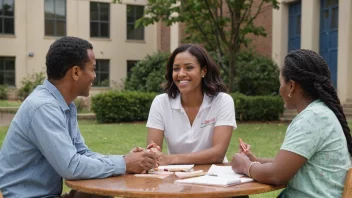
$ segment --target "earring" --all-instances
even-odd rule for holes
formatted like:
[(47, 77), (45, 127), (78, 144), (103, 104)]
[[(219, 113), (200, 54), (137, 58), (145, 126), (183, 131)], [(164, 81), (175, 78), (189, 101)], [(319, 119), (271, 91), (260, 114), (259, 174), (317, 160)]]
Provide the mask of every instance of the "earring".
[(292, 97), (291, 94), (291, 92), (288, 96), (288, 97)]
[(204, 78), (204, 75), (201, 77)]

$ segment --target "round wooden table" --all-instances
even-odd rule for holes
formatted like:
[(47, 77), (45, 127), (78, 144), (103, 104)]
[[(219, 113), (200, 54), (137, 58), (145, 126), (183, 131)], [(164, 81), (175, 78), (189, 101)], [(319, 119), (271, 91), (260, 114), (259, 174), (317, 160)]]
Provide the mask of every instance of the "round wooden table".
[[(151, 198), (164, 197), (228, 197), (248, 195), (257, 194), (276, 190), (284, 188), (284, 186), (273, 186), (254, 182), (246, 183), (229, 187), (217, 187), (202, 185), (174, 184), (175, 180), (180, 179), (176, 176), (174, 174), (163, 179), (155, 178), (136, 177), (132, 173), (120, 176), (112, 177), (101, 179), (84, 180), (70, 181), (66, 180), (65, 182), (67, 186), (75, 190), (82, 192), (99, 195), (130, 197), (147, 197)], [(208, 171), (211, 165), (200, 165), (193, 168), (196, 170)]]

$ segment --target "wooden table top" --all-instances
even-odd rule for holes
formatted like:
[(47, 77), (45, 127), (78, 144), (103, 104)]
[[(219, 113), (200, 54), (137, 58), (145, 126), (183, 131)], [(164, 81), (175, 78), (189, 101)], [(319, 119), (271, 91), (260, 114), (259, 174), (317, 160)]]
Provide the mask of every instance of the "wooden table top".
[[(246, 183), (229, 187), (217, 187), (202, 185), (178, 184), (174, 184), (175, 180), (180, 179), (176, 176), (174, 174), (163, 179), (155, 178), (135, 177), (132, 173), (120, 176), (112, 177), (101, 179), (84, 180), (70, 181), (66, 180), (65, 182), (67, 186), (75, 190), (82, 192), (99, 195), (130, 197), (151, 197), (155, 198), (160, 197), (228, 197), (246, 195), (257, 194), (276, 190), (284, 188), (284, 186), (273, 186), (254, 182)], [(208, 171), (211, 165), (200, 165), (193, 168), (196, 170)]]

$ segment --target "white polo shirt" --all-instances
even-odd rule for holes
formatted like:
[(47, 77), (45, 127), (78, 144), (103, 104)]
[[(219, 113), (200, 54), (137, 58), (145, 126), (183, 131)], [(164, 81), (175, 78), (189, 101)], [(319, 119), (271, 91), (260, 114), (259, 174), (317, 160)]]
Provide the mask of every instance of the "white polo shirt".
[(212, 139), (214, 128), (217, 126), (233, 126), (233, 130), (237, 128), (235, 116), (234, 102), (231, 96), (225, 93), (220, 93), (212, 99), (205, 94), (201, 106), (192, 126), (186, 113), (181, 104), (180, 94), (174, 99), (168, 97), (167, 93), (156, 96), (152, 103), (148, 118), (147, 125), (148, 128), (155, 128), (164, 131), (164, 136), (168, 146), (168, 150), (169, 154), (178, 154), (198, 152), (212, 147)]

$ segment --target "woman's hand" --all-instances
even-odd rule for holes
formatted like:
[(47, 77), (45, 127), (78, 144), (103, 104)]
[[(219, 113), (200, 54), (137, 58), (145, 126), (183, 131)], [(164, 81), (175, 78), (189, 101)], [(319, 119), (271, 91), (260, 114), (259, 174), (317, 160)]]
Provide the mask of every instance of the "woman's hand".
[(147, 147), (147, 149), (150, 149), (155, 152), (157, 151), (161, 152), (161, 150), (160, 146), (159, 146), (155, 143), (152, 141), (151, 142)]
[(250, 163), (250, 160), (246, 154), (242, 152), (243, 153), (238, 153), (234, 154), (230, 164), (231, 164), (232, 170), (237, 173), (244, 174), (248, 175), (247, 169), (248, 165), (246, 165)]
[(250, 160), (251, 161), (257, 161), (257, 160), (256, 156), (252, 153), (250, 149), (251, 147), (250, 145), (244, 142), (243, 143), (243, 144), (245, 148), (245, 150), (243, 149), (241, 145), (239, 145), (239, 153), (242, 153), (246, 155)]

